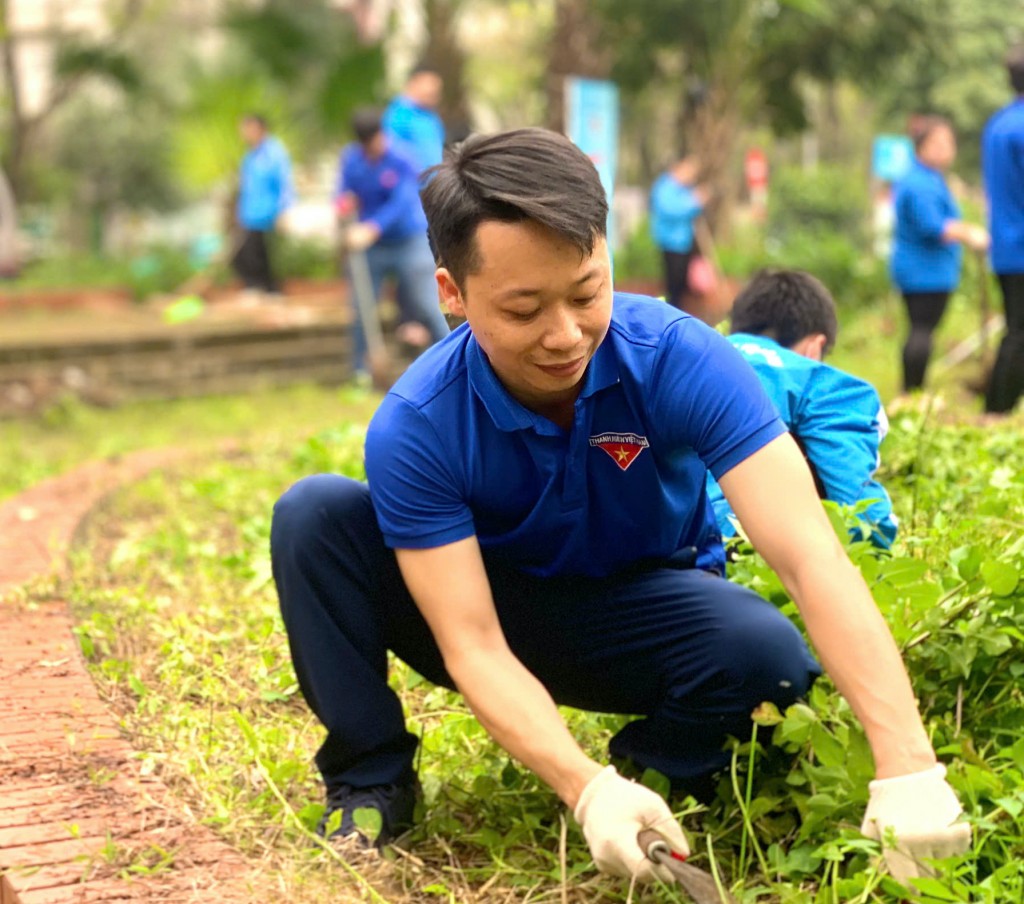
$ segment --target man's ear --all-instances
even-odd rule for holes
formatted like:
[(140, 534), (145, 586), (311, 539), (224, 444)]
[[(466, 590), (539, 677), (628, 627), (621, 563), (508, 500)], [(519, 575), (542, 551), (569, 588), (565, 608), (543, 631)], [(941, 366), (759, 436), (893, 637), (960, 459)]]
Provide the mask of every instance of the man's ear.
[(828, 338), (825, 333), (814, 333), (806, 336), (792, 346), (791, 350), (808, 358), (818, 361), (823, 361)]
[(455, 317), (466, 318), (462, 294), (452, 274), (445, 267), (439, 267), (436, 272), (435, 276), (439, 290), (440, 298), (448, 312)]

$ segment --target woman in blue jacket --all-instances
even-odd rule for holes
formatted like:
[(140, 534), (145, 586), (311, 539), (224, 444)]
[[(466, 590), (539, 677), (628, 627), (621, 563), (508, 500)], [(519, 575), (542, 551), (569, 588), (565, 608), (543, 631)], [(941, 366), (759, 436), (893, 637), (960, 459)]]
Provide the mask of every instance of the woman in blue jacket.
[(909, 334), (903, 350), (904, 392), (922, 387), (932, 344), (932, 336), (944, 312), (950, 295), (959, 283), (963, 244), (982, 251), (989, 245), (986, 229), (962, 221), (959, 207), (946, 182), (945, 175), (956, 157), (956, 140), (950, 123), (941, 117), (929, 116), (919, 119), (913, 134), (916, 158), (907, 174), (896, 186), (894, 199), (895, 225), (891, 267), (892, 278), (904, 298), (910, 322)]

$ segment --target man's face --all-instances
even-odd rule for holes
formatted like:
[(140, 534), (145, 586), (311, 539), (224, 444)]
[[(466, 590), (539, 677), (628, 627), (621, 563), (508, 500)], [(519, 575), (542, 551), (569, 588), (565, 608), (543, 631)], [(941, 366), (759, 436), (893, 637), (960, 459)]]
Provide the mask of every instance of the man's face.
[(596, 240), (592, 256), (582, 259), (577, 248), (557, 234), (533, 222), (509, 223), (486, 221), (479, 226), (475, 236), (480, 265), (464, 279), (464, 291), (460, 291), (446, 269), (438, 270), (438, 282), (443, 297), (453, 315), (464, 316), (501, 383), (526, 407), (539, 411), (576, 400), (587, 365), (610, 328), (612, 292), (607, 246), (603, 238)]
[(244, 142), (250, 147), (255, 147), (262, 141), (265, 131), (259, 121), (247, 118), (242, 120), (240, 127), (241, 136)]
[(369, 139), (363, 143), (364, 154), (371, 160), (378, 160), (384, 153), (387, 146), (387, 141), (383, 131), (378, 131)]
[(407, 87), (407, 92), (417, 105), (427, 109), (436, 109), (441, 101), (443, 89), (443, 80), (438, 74), (431, 72), (420, 72), (411, 78)]

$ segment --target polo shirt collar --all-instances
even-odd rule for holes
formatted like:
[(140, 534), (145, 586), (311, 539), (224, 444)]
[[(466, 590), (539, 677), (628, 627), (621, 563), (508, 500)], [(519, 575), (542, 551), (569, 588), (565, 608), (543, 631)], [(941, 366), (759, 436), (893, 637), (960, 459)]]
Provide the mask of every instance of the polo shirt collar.
[[(542, 417), (528, 410), (511, 395), (498, 379), (485, 354), (474, 337), (470, 336), (467, 346), (467, 369), (470, 382), (498, 429), (508, 432), (531, 428), (543, 433), (558, 432), (558, 428)], [(618, 359), (609, 333), (596, 351), (584, 375), (580, 398), (589, 398), (599, 391), (619, 382)]]

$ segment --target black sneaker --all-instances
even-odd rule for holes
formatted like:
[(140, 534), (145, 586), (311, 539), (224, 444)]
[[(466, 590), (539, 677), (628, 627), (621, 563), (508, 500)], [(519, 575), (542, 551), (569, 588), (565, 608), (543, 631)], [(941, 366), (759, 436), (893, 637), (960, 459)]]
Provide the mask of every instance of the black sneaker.
[[(409, 784), (390, 784), (359, 788), (344, 784), (328, 790), (326, 810), (318, 826), (318, 834), (329, 839), (343, 839), (354, 842), (360, 849), (382, 848), (413, 825), (415, 806), (420, 794), (420, 785), (417, 781)], [(329, 825), (336, 822), (336, 827), (328, 834)], [(340, 822), (333, 816), (340, 812)]]

